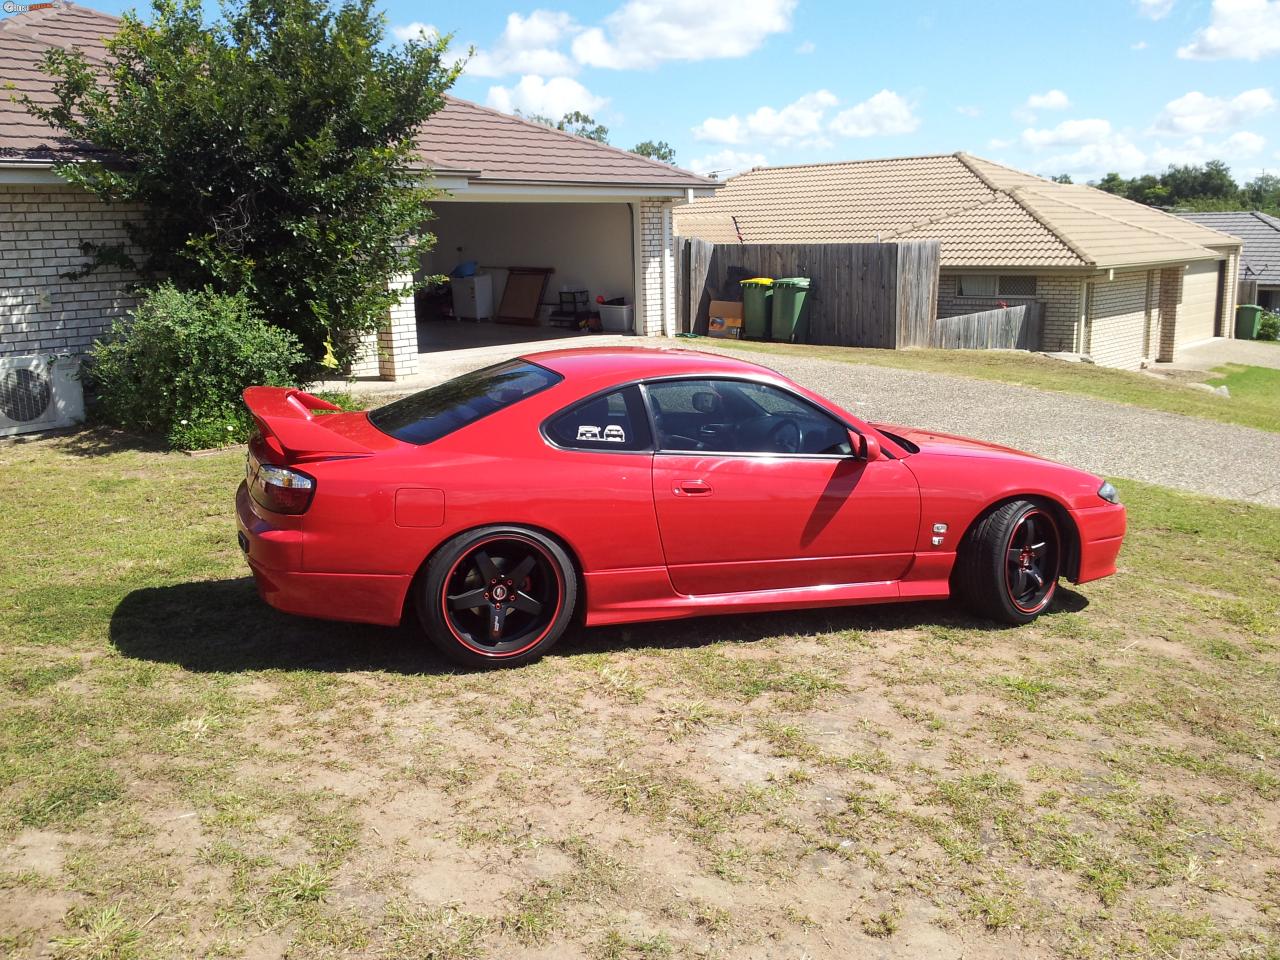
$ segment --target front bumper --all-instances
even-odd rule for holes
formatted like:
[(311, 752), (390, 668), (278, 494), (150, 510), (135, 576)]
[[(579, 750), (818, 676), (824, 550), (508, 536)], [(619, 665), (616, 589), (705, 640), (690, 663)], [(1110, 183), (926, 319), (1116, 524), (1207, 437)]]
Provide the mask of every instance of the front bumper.
[(236, 495), (237, 540), (255, 579), (259, 594), (266, 603), (286, 613), (322, 619), (392, 625), (400, 624), (405, 599), (411, 578), (407, 576), (312, 572), (303, 570), (303, 533), (301, 529), (281, 526), (259, 511), (242, 481)]
[(1073, 582), (1084, 583), (1114, 574), (1116, 570), (1116, 561), (1121, 548), (1126, 530), (1127, 517), (1124, 505), (1104, 503), (1098, 506), (1072, 512), (1079, 534), (1080, 546), (1079, 571)]

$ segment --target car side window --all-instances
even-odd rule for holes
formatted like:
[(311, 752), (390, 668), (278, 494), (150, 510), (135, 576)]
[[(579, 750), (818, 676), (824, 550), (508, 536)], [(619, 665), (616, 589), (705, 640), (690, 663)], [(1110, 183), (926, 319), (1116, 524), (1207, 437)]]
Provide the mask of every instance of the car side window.
[(800, 455), (851, 455), (849, 433), (844, 425), (815, 406), (786, 391), (768, 384), (730, 380), (701, 379), (654, 382), (645, 387), (656, 431), (659, 451), (700, 451), (726, 453)]
[(632, 385), (579, 403), (556, 415), (547, 422), (546, 435), (556, 444), (565, 448), (609, 452), (649, 450), (652, 444), (648, 421), (638, 387)]

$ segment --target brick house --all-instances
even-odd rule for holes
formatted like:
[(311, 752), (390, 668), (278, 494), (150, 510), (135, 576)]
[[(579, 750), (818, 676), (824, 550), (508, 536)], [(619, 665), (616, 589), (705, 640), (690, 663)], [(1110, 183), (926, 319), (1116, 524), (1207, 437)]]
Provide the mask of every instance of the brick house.
[(676, 232), (714, 242), (856, 242), (934, 239), (941, 241), (938, 317), (950, 317), (1034, 300), (1043, 304), (1042, 350), (1085, 352), (1101, 365), (1133, 369), (1150, 360), (1170, 360), (1186, 343), (1232, 334), (1240, 239), (1086, 186), (1061, 184), (961, 153), (951, 155), (760, 168), (729, 179), (723, 190), (675, 211)]
[(1180, 217), (1203, 226), (1238, 237), (1244, 242), (1239, 273), (1242, 290), (1239, 297), (1251, 297), (1252, 301), (1270, 311), (1280, 311), (1280, 219), (1260, 211), (1222, 211), (1218, 212), (1182, 213)]
[[(673, 207), (720, 185), (681, 169), (449, 97), (444, 108), (425, 123), (416, 139), (423, 172), (443, 195), (431, 204), (428, 228), (438, 239), (416, 275), (447, 273), (459, 260), (476, 260), (492, 273), (495, 300), (500, 297), (507, 266), (535, 266), (553, 269), (546, 298), (554, 300), (557, 288), (571, 287), (634, 304), (634, 333), (656, 335), (674, 332)], [(133, 276), (102, 271), (74, 281), (63, 277), (84, 263), (80, 242), (124, 240), (123, 223), (139, 211), (105, 204), (59, 179), (53, 163), (93, 156), (87, 145), (62, 138), (5, 96), (0, 102), (0, 246), (4, 263), (0, 278), (0, 356), (82, 352), (134, 303), (127, 292)], [(50, 46), (79, 47), (92, 62), (104, 62), (103, 39), (119, 28), (118, 18), (67, 2), (0, 20), (0, 76), (37, 100), (51, 101), (51, 83), (38, 66)], [(414, 298), (406, 295), (391, 312), (351, 373), (397, 380), (416, 374), (422, 361), (419, 338), (431, 336), (431, 324), (420, 323)], [(407, 275), (391, 279), (392, 289), (407, 289), (415, 277)], [(510, 338), (521, 340), (519, 328), (512, 328)]]

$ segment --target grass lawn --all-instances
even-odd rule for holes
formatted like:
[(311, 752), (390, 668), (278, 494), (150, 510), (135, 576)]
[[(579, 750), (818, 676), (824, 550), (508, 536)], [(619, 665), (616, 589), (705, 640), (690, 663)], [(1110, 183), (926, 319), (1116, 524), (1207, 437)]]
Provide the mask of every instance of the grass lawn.
[(1188, 496), (1121, 481), (1133, 524), (1117, 577), (1063, 593), (1058, 607), (1029, 629), (994, 629), (943, 603), (711, 619), (583, 632), (528, 669), (459, 675), (428, 652), (412, 630), (326, 624), (277, 615), (258, 603), (235, 544), (230, 502), (243, 462), (234, 452), (202, 458), (123, 449), (92, 432), (0, 446), (0, 497), (7, 506), (0, 557), (0, 956), (17, 958), (330, 957), (426, 958), (551, 957), (1280, 957), (1280, 511)]
[(790, 354), (853, 363), (911, 369), (1018, 384), (1045, 390), (1079, 394), (1122, 403), (1280, 432), (1280, 390), (1248, 392), (1226, 398), (1180, 383), (1138, 373), (1058, 360), (1021, 352), (918, 349), (890, 350), (718, 340), (714, 345), (754, 352)]
[(1226, 385), (1232, 398), (1270, 411), (1274, 422), (1280, 425), (1280, 370), (1269, 368), (1236, 364), (1229, 364), (1215, 369), (1214, 374), (1220, 374), (1206, 381), (1214, 386)]

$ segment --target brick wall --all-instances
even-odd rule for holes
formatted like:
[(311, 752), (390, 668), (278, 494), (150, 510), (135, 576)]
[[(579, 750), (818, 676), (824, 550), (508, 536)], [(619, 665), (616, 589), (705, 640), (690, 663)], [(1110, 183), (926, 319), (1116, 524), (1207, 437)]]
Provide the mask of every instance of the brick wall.
[(1114, 280), (1092, 281), (1089, 299), (1089, 331), (1087, 351), (1097, 365), (1125, 369), (1137, 369), (1144, 358), (1144, 341), (1148, 320), (1148, 272), (1142, 271), (1116, 275)]
[(639, 308), (639, 329), (644, 335), (659, 336), (675, 331), (673, 314), (675, 297), (674, 254), (672, 216), (673, 201), (662, 199), (645, 199), (639, 205), (641, 244), (641, 288), (638, 292)]
[(1157, 359), (1164, 362), (1173, 361), (1179, 307), (1182, 299), (1183, 280), (1186, 272), (1182, 266), (1177, 266), (1160, 270), (1160, 289), (1159, 310), (1160, 314), (1159, 337)]
[[(410, 293), (403, 296), (391, 308), (387, 318), (376, 333), (367, 334), (362, 340), (360, 350), (352, 365), (351, 376), (359, 378), (378, 378), (386, 380), (398, 380), (416, 375), (419, 370), (419, 347), (414, 296)], [(408, 290), (413, 284), (412, 273), (394, 277), (388, 284), (391, 290)]]
[(1038, 276), (1035, 297), (998, 296), (989, 298), (977, 297), (962, 297), (957, 294), (957, 274), (944, 272), (939, 276), (938, 317), (942, 318), (995, 309), (1000, 300), (1012, 306), (1035, 301), (1044, 304), (1041, 349), (1047, 351), (1076, 351), (1081, 306), (1080, 301), (1081, 280), (1078, 276)]
[(1240, 251), (1228, 249), (1222, 251), (1229, 254), (1223, 266), (1224, 281), (1217, 335), (1225, 337), (1234, 337), (1235, 318), (1238, 290)]
[(108, 331), (114, 319), (128, 312), (136, 302), (125, 290), (133, 275), (102, 269), (81, 280), (65, 280), (61, 275), (77, 269), (87, 261), (79, 246), (85, 239), (100, 243), (126, 240), (123, 222), (136, 214), (137, 207), (109, 207), (82, 190), (66, 185), (0, 185), (0, 356), (52, 353), (84, 353), (94, 339)]

